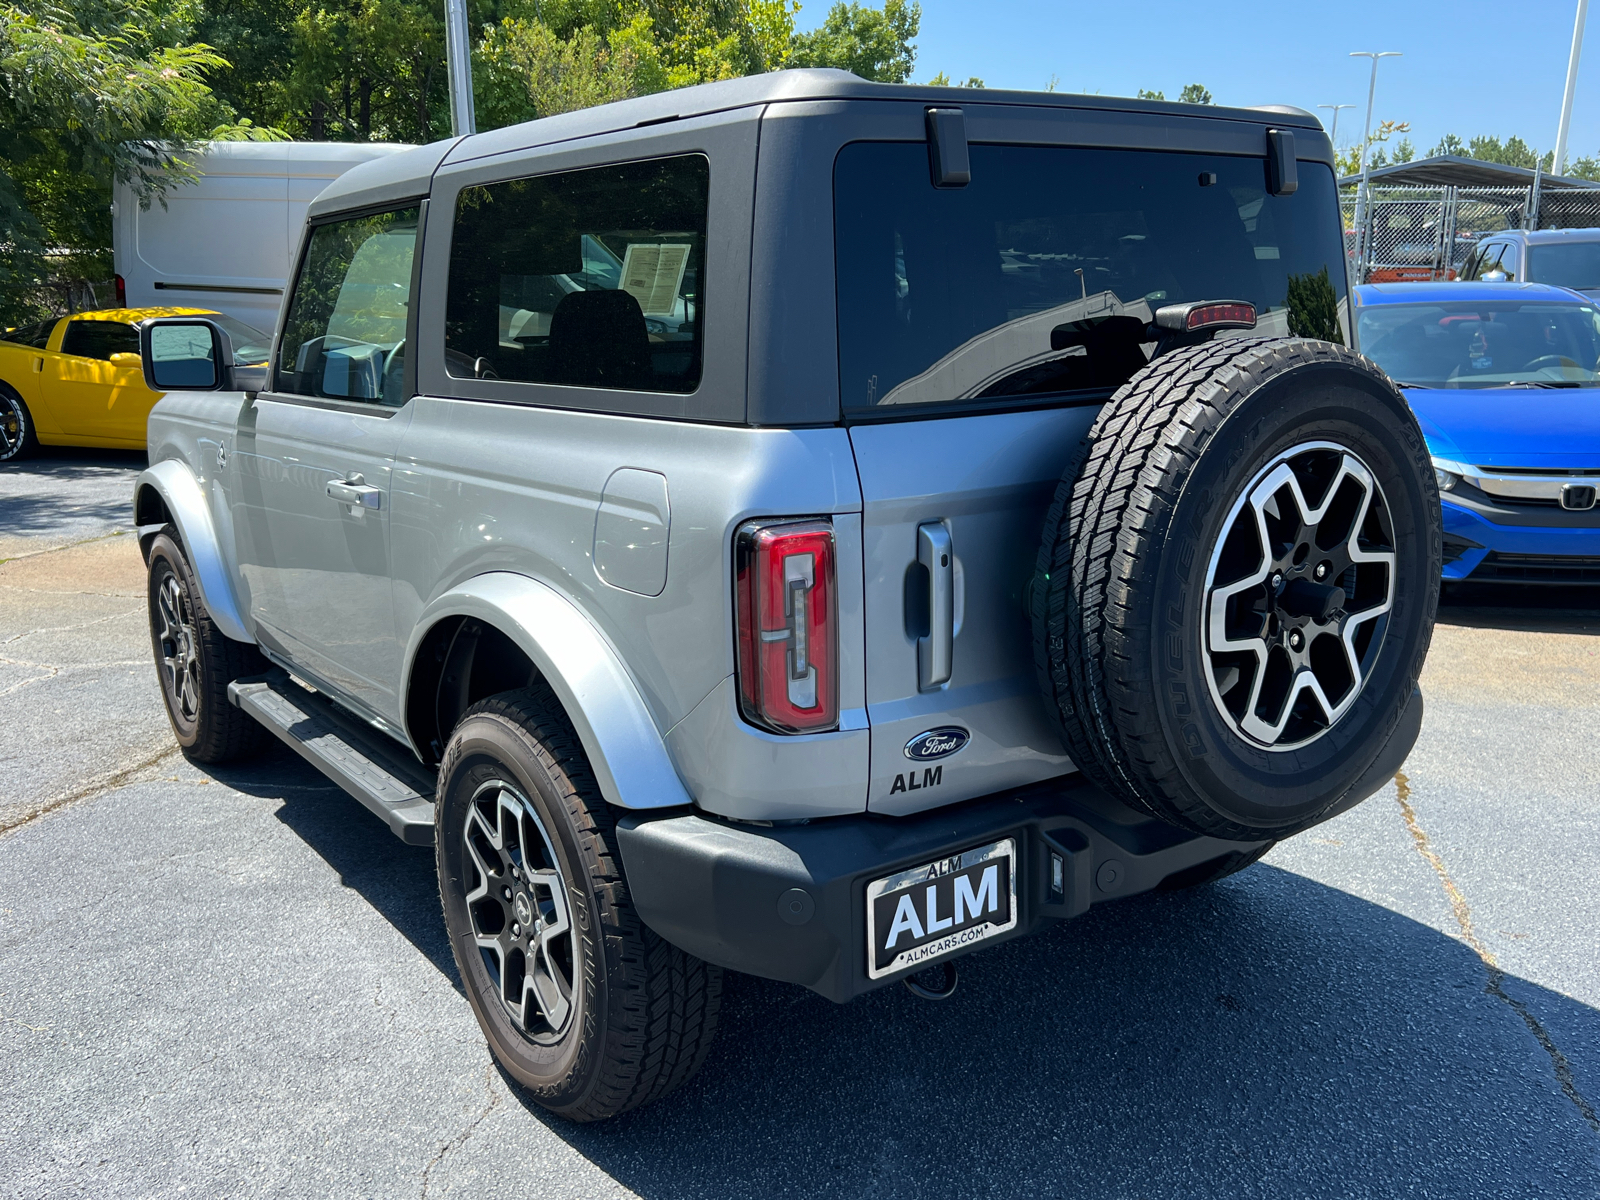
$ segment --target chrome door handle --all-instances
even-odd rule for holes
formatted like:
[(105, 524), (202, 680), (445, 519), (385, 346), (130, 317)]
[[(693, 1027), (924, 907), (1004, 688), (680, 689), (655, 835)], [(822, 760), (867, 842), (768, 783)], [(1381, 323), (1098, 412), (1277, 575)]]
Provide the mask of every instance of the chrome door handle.
[(331, 480), (327, 483), (326, 494), (340, 503), (358, 509), (380, 509), (383, 493), (381, 489), (365, 484), (363, 476), (355, 473), (342, 480)]
[(954, 595), (954, 557), (949, 530), (941, 521), (919, 525), (917, 531), (918, 561), (925, 570), (928, 583), (928, 635), (918, 638), (918, 664), (919, 690), (926, 691), (935, 689), (949, 681), (952, 671), (955, 612)]

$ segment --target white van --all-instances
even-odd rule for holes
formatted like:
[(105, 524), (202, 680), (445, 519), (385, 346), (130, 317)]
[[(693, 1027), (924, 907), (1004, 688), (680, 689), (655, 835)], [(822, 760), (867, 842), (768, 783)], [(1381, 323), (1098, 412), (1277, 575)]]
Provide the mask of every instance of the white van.
[(184, 306), (214, 309), (264, 330), (272, 330), (310, 201), (336, 178), (355, 165), (410, 148), (400, 144), (307, 142), (212, 142), (195, 164), (201, 175), (197, 183), (172, 189), (164, 200), (143, 208), (127, 185), (118, 183), (113, 197), (113, 240), (118, 301), (124, 307)]

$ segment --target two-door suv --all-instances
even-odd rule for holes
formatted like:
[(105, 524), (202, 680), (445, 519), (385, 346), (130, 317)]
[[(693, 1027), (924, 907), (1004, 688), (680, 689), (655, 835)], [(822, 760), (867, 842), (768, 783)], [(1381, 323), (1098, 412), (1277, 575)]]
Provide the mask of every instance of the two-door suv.
[(434, 844), (445, 920), (466, 992), (496, 1057), (545, 1106), (575, 1119), (598, 1119), (666, 1094), (706, 1057), (725, 968), (797, 983), (839, 1002), (899, 978), (936, 997), (955, 985), (951, 958), (1131, 894), (1217, 879), (1379, 789), (1415, 742), (1440, 568), (1440, 496), (1419, 427), (1389, 379), (1354, 351), (1330, 143), (1306, 113), (870, 84), (838, 71), (791, 71), (637, 99), (419, 148), (352, 169), (315, 200), (267, 368), (232, 368), (226, 331), (198, 317), (145, 324), (143, 357), (159, 402), (135, 499), (158, 668), (174, 731), (192, 759), (221, 762), (277, 734), (411, 842)]

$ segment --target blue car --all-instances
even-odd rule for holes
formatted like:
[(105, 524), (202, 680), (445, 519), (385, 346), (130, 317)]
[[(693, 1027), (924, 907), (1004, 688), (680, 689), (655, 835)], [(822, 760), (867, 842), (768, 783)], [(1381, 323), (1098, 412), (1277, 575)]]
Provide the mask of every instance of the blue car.
[(1444, 581), (1600, 584), (1600, 358), (1600, 306), (1580, 292), (1542, 283), (1472, 283), (1367, 284), (1353, 289), (1360, 349), (1400, 385), (1419, 420), (1434, 461), (1443, 502)]

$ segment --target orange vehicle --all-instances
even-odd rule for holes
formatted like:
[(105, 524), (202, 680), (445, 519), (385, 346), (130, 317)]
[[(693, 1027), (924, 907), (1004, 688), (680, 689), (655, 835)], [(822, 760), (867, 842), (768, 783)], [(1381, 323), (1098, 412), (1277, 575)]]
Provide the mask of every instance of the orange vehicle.
[(270, 351), (270, 335), (210, 309), (155, 307), (84, 312), (4, 331), (0, 336), (0, 464), (20, 458), (38, 444), (144, 449), (148, 414), (161, 395), (146, 388), (139, 355), (139, 325), (146, 320), (166, 316), (206, 315), (229, 333), (238, 365), (265, 362)]

